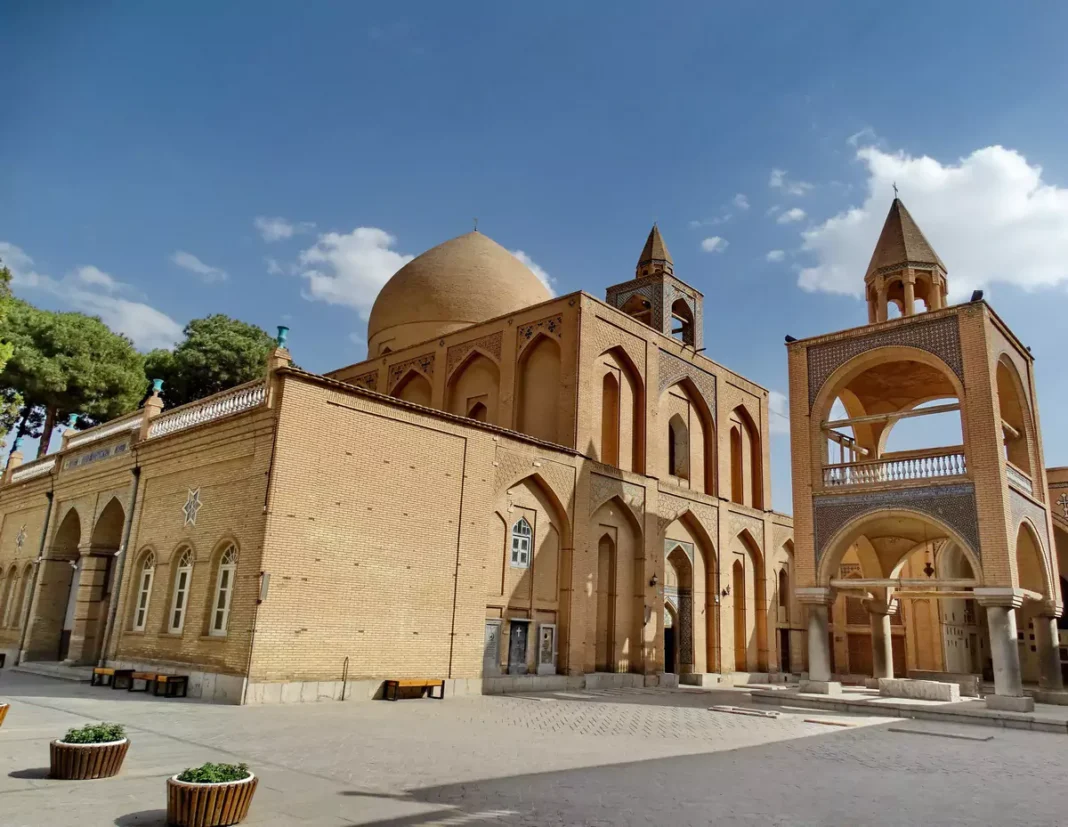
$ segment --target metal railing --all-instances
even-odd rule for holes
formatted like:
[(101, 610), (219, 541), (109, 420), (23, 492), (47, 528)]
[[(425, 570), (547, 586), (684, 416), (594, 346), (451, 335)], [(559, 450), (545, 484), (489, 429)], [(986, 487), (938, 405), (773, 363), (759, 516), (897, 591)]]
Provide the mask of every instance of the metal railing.
[(904, 456), (898, 455), (876, 460), (823, 466), (823, 484), (828, 487), (865, 485), (936, 478), (965, 476), (967, 472), (965, 456), (963, 448), (953, 448), (940, 451)]
[(19, 482), (46, 474), (52, 471), (56, 463), (56, 458), (52, 456), (18, 468), (11, 474), (11, 483)]
[(152, 421), (148, 430), (148, 439), (167, 435), (217, 419), (257, 407), (265, 403), (267, 396), (267, 384), (264, 379), (254, 383), (238, 387), (212, 397), (192, 403), (159, 416)]
[(1030, 477), (1026, 475), (1012, 464), (1006, 461), (1006, 471), (1008, 480), (1010, 484), (1015, 486), (1029, 495), (1033, 495), (1033, 483)]

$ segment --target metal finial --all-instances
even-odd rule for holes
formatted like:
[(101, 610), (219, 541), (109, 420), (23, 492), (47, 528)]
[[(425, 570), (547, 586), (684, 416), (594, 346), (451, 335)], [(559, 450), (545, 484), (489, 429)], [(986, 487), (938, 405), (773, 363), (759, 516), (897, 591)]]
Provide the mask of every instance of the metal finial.
[(477, 232), (478, 228), (478, 218), (474, 216), (473, 221), (473, 231)]
[(898, 197), (898, 188), (895, 181), (892, 186), (893, 186), (894, 196), (896, 200)]

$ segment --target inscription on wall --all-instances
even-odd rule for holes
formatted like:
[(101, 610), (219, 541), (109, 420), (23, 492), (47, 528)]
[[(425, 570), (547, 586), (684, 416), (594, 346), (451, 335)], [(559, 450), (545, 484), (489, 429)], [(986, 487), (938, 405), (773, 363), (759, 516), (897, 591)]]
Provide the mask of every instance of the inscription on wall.
[(64, 470), (71, 470), (84, 467), (97, 462), (125, 455), (128, 451), (130, 444), (129, 439), (71, 457), (64, 461)]

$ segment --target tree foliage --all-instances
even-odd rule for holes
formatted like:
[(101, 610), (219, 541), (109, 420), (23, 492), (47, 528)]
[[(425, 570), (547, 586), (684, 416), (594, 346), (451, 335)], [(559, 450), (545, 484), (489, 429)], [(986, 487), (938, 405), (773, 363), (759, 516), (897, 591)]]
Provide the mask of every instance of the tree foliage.
[(149, 353), (146, 360), (146, 374), (151, 379), (162, 379), (164, 383), (163, 396), (168, 407), (181, 405), (253, 380), (263, 375), (267, 358), (275, 346), (275, 340), (262, 328), (219, 314), (188, 322), (184, 330), (185, 338), (173, 351), (159, 349)]
[(46, 451), (53, 426), (68, 414), (75, 413), (84, 419), (84, 425), (105, 421), (126, 413), (136, 406), (145, 389), (144, 359), (129, 339), (110, 330), (100, 319), (73, 312), (60, 313), (41, 310), (23, 301), (12, 300), (8, 314), (0, 326), (0, 339), (13, 344), (13, 353), (0, 374), (0, 387), (18, 393), (23, 399), (18, 436), (30, 433), (35, 417), (43, 414), (42, 453)]

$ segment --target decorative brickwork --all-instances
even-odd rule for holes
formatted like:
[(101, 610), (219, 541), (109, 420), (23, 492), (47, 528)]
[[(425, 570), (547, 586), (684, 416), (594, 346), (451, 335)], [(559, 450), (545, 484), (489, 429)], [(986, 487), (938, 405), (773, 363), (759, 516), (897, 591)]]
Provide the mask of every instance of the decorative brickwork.
[(649, 301), (651, 327), (666, 335), (672, 335), (672, 316), (671, 309), (676, 300), (683, 299), (694, 318), (695, 349), (702, 347), (703, 329), (703, 303), (695, 292), (673, 276), (659, 272), (652, 275), (609, 287), (606, 296), (607, 303), (621, 309), (633, 296), (638, 295)]
[(731, 512), (729, 522), (730, 532), (731, 536), (739, 536), (743, 531), (747, 531), (763, 550), (765, 545), (764, 540), (764, 530), (763, 521), (754, 517), (748, 515)]
[(360, 375), (348, 380), (346, 383), (369, 390), (377, 391), (379, 370), (374, 370)]
[[(1043, 545), (1042, 550), (1043, 555), (1049, 557), (1051, 546), (1048, 534), (1045, 509), (1028, 498), (1010, 487), (1009, 491), (1010, 507), (1013, 521), (1014, 533), (1018, 532), (1020, 525), (1025, 518), (1029, 518), (1034, 526)], [(1015, 535), (1012, 540), (1015, 542)]]
[(594, 514), (603, 504), (614, 497), (619, 497), (621, 501), (631, 508), (638, 523), (642, 526), (645, 503), (645, 491), (644, 487), (616, 478), (599, 474), (590, 474), (590, 515)]
[(446, 378), (450, 377), (454, 371), (464, 360), (471, 351), (476, 349), (490, 357), (499, 366), (501, 358), (502, 332), (498, 331), (494, 333), (471, 341), (458, 344), (453, 346), (448, 349), (446, 361)]
[(717, 396), (716, 377), (693, 364), (663, 350), (659, 350), (659, 390), (661, 394), (670, 387), (685, 378), (689, 378), (697, 388), (714, 418), (716, 410)]
[(717, 508), (702, 502), (690, 500), (659, 491), (658, 498), (659, 505), (658, 524), (659, 535), (663, 535), (669, 525), (688, 511), (692, 513), (709, 537), (715, 539), (718, 534), (718, 526), (719, 514)]
[(913, 347), (930, 353), (942, 359), (963, 382), (963, 365), (957, 316), (949, 316), (932, 321), (898, 325), (891, 329), (867, 334), (859, 334), (810, 347), (808, 351), (809, 403), (810, 409), (823, 385), (833, 372), (853, 358), (861, 354), (880, 347), (897, 346)]
[(562, 339), (563, 321), (563, 315), (559, 314), (517, 327), (517, 355), (523, 352), (525, 348), (535, 337), (539, 333), (545, 333), (558, 341)]
[[(540, 457), (536, 459), (530, 456), (516, 453), (499, 448), (496, 454), (496, 462), (494, 490), (498, 497), (527, 477), (537, 475), (546, 486), (553, 492), (565, 509), (570, 509), (575, 487), (575, 473), (573, 468)], [(540, 463), (535, 467), (534, 462)]]
[(872, 492), (840, 496), (834, 495), (817, 496), (813, 498), (815, 515), (815, 545), (817, 566), (826, 548), (827, 543), (842, 526), (861, 516), (888, 509), (917, 511), (929, 515), (951, 527), (966, 541), (977, 558), (981, 559), (981, 550), (974, 487), (969, 483), (946, 486), (936, 486)]
[(428, 380), (432, 380), (434, 372), (435, 353), (429, 353), (400, 362), (390, 367), (388, 377), (387, 392), (391, 393), (397, 384), (406, 374), (409, 370), (413, 369), (423, 374)]

